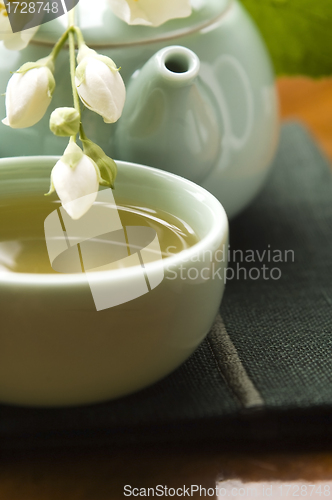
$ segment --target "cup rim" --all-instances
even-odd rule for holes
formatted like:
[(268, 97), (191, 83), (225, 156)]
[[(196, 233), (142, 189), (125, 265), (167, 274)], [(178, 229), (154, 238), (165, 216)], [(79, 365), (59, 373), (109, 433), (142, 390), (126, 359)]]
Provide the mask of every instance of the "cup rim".
[[(198, 203), (202, 203), (206, 199), (209, 203), (212, 221), (212, 225), (209, 231), (205, 236), (192, 246), (173, 255), (147, 265), (150, 273), (163, 267), (164, 270), (169, 268), (178, 266), (182, 262), (187, 262), (210, 247), (218, 234), (224, 237), (228, 234), (228, 219), (225, 210), (219, 201), (209, 192), (204, 188), (189, 180), (175, 174), (152, 167), (131, 162), (116, 160), (119, 169), (132, 169), (134, 175), (140, 172), (150, 172), (152, 175), (175, 181), (178, 184), (186, 191), (191, 193)], [(61, 286), (65, 284), (78, 285), (87, 283), (86, 273), (59, 274), (25, 273), (16, 273), (0, 273), (0, 283), (36, 286), (46, 285)], [(141, 266), (133, 266), (128, 268), (106, 271), (101, 271), (89, 272), (89, 282), (114, 280), (128, 278), (141, 272)], [(60, 158), (60, 156), (39, 155), (41, 156), (25, 156), (5, 158), (0, 158), (0, 171), (6, 165), (29, 162), (40, 166), (46, 163), (55, 164)]]

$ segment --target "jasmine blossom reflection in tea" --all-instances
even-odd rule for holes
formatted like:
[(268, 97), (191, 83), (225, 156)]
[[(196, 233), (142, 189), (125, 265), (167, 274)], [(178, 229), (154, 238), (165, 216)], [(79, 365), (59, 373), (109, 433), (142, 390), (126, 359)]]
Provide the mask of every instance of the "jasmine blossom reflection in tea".
[[(44, 233), (44, 222), (47, 216), (61, 205), (59, 201), (53, 201), (49, 198), (44, 198), (39, 194), (34, 196), (22, 197), (2, 200), (0, 206), (0, 272), (29, 273), (55, 273), (51, 266), (47, 250)], [(157, 232), (163, 258), (179, 252), (197, 243), (198, 239), (193, 229), (186, 223), (179, 218), (171, 214), (152, 207), (139, 205), (127, 200), (117, 200), (117, 209), (123, 226), (145, 226), (153, 228)]]

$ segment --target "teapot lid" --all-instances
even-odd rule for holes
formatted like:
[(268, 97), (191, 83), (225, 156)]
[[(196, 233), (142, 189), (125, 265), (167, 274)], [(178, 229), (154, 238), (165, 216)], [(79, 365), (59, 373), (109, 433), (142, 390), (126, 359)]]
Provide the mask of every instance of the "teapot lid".
[[(233, 0), (192, 0), (192, 14), (186, 18), (173, 19), (158, 27), (153, 27), (141, 25), (128, 25), (114, 15), (110, 8), (107, 0), (80, 0), (76, 9), (77, 23), (82, 30), (87, 44), (94, 48), (103, 47), (121, 47), (136, 44), (143, 44), (162, 41), (180, 37), (202, 29), (214, 23), (226, 11)], [(42, 44), (54, 44), (67, 27), (67, 15), (62, 16), (42, 25), (32, 41)]]

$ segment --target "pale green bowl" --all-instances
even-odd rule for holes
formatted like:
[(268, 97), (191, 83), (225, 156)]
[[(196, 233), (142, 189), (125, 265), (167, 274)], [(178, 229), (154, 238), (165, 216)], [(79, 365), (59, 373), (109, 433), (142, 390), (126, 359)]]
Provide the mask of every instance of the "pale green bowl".
[[(224, 209), (209, 192), (187, 180), (153, 168), (118, 161), (119, 170), (114, 197), (126, 197), (171, 212), (191, 225), (200, 238), (197, 244), (156, 264), (151, 272), (157, 272), (162, 265), (165, 275), (164, 280), (152, 291), (134, 300), (106, 310), (96, 311), (85, 275), (0, 273), (0, 313), (1, 317), (0, 344), (0, 401), (4, 403), (43, 406), (76, 405), (97, 402), (125, 395), (155, 382), (171, 372), (190, 356), (208, 332), (218, 311), (224, 288), (223, 280), (211, 271), (222, 276), (227, 263), (214, 258), (215, 252), (228, 244), (228, 223)], [(48, 189), (50, 172), (57, 157), (21, 157), (0, 160), (0, 200), (9, 196), (39, 193), (41, 197)], [(127, 280), (129, 288), (138, 268), (124, 274), (117, 272), (95, 273), (94, 279), (115, 284)], [(200, 272), (205, 268), (203, 280), (181, 279), (181, 265), (185, 276), (188, 269), (194, 267)]]

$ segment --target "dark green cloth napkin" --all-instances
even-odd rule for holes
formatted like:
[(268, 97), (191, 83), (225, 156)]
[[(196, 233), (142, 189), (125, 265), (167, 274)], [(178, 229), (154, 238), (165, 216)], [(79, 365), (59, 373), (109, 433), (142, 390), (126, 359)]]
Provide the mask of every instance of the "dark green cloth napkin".
[(299, 125), (290, 123), (283, 126), (280, 146), (271, 176), (262, 192), (251, 206), (231, 223), (231, 258), (228, 283), (218, 319), (207, 338), (187, 362), (171, 375), (155, 385), (128, 397), (102, 404), (66, 409), (28, 409), (6, 406), (0, 406), (0, 447), (149, 442), (197, 439), (252, 440), (319, 436), (332, 437), (332, 317), (332, 177), (328, 163), (317, 148), (309, 134)]

